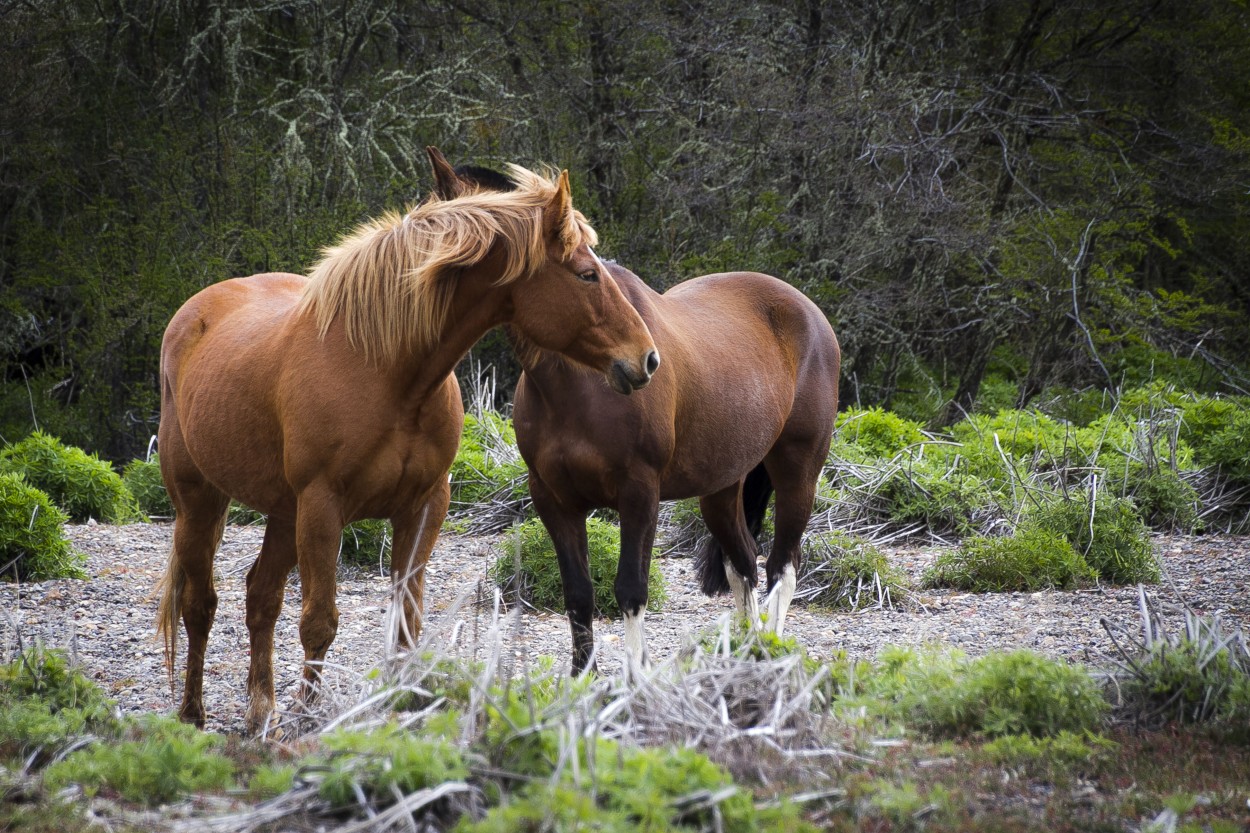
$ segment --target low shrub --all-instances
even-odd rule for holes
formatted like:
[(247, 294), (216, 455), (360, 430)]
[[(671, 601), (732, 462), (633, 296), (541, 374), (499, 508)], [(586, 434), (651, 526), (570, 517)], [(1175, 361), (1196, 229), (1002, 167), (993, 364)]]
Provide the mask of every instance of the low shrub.
[(1143, 521), (1151, 528), (1189, 532), (1200, 528), (1199, 514), (1200, 500), (1196, 489), (1182, 478), (1177, 471), (1167, 467), (1151, 469), (1142, 464), (1130, 463), (1126, 471), (1125, 489)]
[[(516, 596), (537, 607), (560, 612), (565, 610), (561, 578), (553, 542), (539, 519), (532, 519), (516, 527), (513, 534), (506, 536), (496, 545), (497, 557), (490, 571), (492, 580), (510, 596)], [(590, 574), (595, 593), (595, 605), (600, 616), (617, 616), (621, 614), (614, 592), (620, 552), (620, 528), (591, 516), (587, 523)], [(648, 577), (648, 610), (661, 610), (666, 594), (663, 577), (653, 557)]]
[(909, 582), (905, 573), (891, 565), (883, 553), (865, 540), (841, 533), (810, 534), (803, 542), (804, 567), (796, 589), (795, 600), (814, 606), (837, 610), (857, 610), (869, 607), (892, 607), (907, 599)]
[(1042, 529), (1063, 536), (1097, 573), (1101, 580), (1114, 584), (1154, 583), (1160, 580), (1160, 569), (1152, 547), (1148, 530), (1129, 500), (1112, 496), (1103, 490), (1094, 495), (1087, 491), (1076, 492), (1045, 501), (1031, 510), (1027, 519)]
[(510, 420), (491, 410), (482, 410), (478, 413), (466, 413), (461, 443), (451, 469), (452, 513), (459, 517), (451, 522), (467, 531), (489, 532), (502, 529), (515, 522), (531, 516), (527, 480), (527, 469), (517, 448), (515, 434)]
[(123, 482), (136, 499), (141, 510), (151, 518), (173, 518), (174, 509), (164, 484), (159, 465), (159, 456), (154, 454), (147, 460), (135, 459), (126, 465), (122, 474)]
[(851, 407), (837, 416), (835, 445), (846, 443), (856, 446), (870, 457), (890, 459), (907, 448), (923, 443), (927, 439), (920, 424), (879, 408), (858, 409)]
[(20, 474), (0, 474), (0, 572), (14, 572), (19, 580), (30, 581), (69, 578), (88, 578), (84, 566), (87, 558), (74, 550), (63, 529), (68, 517), (41, 490), (29, 485)]
[(45, 770), (44, 784), (54, 792), (75, 783), (91, 794), (102, 788), (107, 788), (136, 803), (154, 805), (170, 802), (193, 792), (224, 789), (234, 782), (235, 764), (217, 751), (222, 740), (169, 717), (149, 715), (129, 724), (129, 734), (134, 738), (111, 744), (99, 744), (75, 752)]
[(64, 445), (54, 437), (37, 431), (25, 439), (0, 451), (0, 473), (22, 473), (29, 484), (44, 491), (73, 521), (85, 521), (92, 517), (102, 522), (119, 524), (142, 521), (144, 517), (137, 502), (110, 464), (78, 448)]
[(11, 662), (0, 667), (0, 760), (9, 759), (33, 760), (40, 765), (54, 752), (85, 735), (112, 732), (116, 724), (113, 707), (100, 688), (70, 665), (64, 653), (36, 647), (22, 652)]
[(887, 648), (879, 661), (857, 685), (867, 698), (851, 697), (844, 705), (866, 709), (938, 737), (997, 736), (1023, 734), (1042, 737), (1055, 735), (1062, 731), (1080, 732), (1097, 729), (1109, 707), (1098, 685), (1085, 669), (1024, 651), (991, 654), (971, 660), (957, 651), (920, 653), (904, 648)]
[(335, 808), (355, 806), (361, 797), (375, 805), (393, 803), (396, 792), (407, 794), (448, 781), (464, 779), (469, 772), (459, 749), (446, 741), (427, 739), (402, 729), (396, 724), (392, 723), (366, 732), (339, 730), (321, 737), (329, 758), (324, 761), (313, 760), (308, 771), (319, 773), (318, 793)]
[(1117, 746), (1115, 742), (1089, 731), (1079, 733), (1064, 730), (1053, 736), (1045, 737), (1010, 734), (999, 737), (985, 744), (981, 750), (992, 762), (1024, 771), (1036, 777), (1053, 777), (1056, 772), (1074, 768), (1087, 769), (1113, 752)]
[(956, 463), (935, 455), (897, 468), (878, 488), (877, 497), (889, 519), (898, 524), (921, 524), (933, 534), (971, 534), (978, 528), (983, 517), (998, 514), (998, 503), (989, 483)]
[(947, 587), (973, 592), (1034, 591), (1049, 588), (1067, 589), (1096, 581), (1097, 573), (1063, 536), (1031, 524), (1025, 524), (1009, 537), (975, 536), (965, 539), (956, 550), (943, 552), (923, 577), (927, 587)]

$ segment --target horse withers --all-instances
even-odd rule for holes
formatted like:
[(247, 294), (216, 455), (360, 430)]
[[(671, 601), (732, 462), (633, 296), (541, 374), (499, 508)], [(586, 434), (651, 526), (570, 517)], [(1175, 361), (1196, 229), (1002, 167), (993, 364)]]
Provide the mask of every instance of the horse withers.
[[(592, 509), (609, 507), (621, 515), (621, 552), (614, 592), (625, 617), (625, 645), (631, 661), (646, 663), (644, 629), (648, 573), (660, 500), (699, 497), (703, 518), (713, 538), (700, 554), (701, 585), (708, 596), (732, 590), (737, 610), (752, 623), (758, 622), (756, 540), (770, 497), (775, 493), (775, 535), (766, 565), (768, 626), (781, 634), (801, 564), (801, 540), (812, 511), (817, 483), (829, 449), (836, 416), (840, 350), (834, 331), (820, 309), (797, 289), (774, 277), (748, 271), (709, 275), (683, 282), (661, 295), (619, 264), (606, 267), (648, 327), (664, 359), (648, 387), (626, 400), (613, 396), (603, 380), (543, 348), (520, 330), (510, 332), (524, 369), (516, 391), (513, 415), (519, 449), (529, 468), (529, 485), (534, 505), (555, 544), (572, 635), (574, 674), (588, 667), (593, 655), (593, 591), (589, 574), (586, 518)], [(434, 160), (436, 189), (445, 195), (508, 187), (498, 173), (472, 168), (451, 169), (444, 160)]]
[(596, 234), (571, 202), (567, 171), (553, 179), (513, 166), (514, 190), (428, 200), (404, 214), (392, 213), (364, 224), (327, 252), (309, 276), (266, 274), (216, 283), (189, 299), (171, 320), (162, 343), (159, 445), (162, 475), (176, 510), (173, 547), (163, 581), (158, 622), (171, 671), (179, 617), (188, 633), (186, 679), (179, 717), (203, 726), (202, 680), (206, 645), (217, 603), (212, 566), (232, 497), (268, 516), (263, 545), (247, 576), (246, 618), (251, 648), (246, 721), (249, 731), (262, 729), (274, 707), (272, 660), (273, 633), (289, 571), (298, 567), (302, 593), (300, 636), (305, 656), (301, 702), (314, 696), (315, 674), (336, 634), (335, 578), (340, 536), (345, 524), (364, 518), (387, 518), (393, 523), (392, 576), (400, 642), (410, 646), (421, 629), (423, 574), (449, 505), (448, 476), (462, 429), (463, 407), (452, 369), (487, 330), (506, 323), (529, 341), (604, 379), (604, 389), (626, 394), (647, 384), (659, 360), (648, 329), (593, 251)]

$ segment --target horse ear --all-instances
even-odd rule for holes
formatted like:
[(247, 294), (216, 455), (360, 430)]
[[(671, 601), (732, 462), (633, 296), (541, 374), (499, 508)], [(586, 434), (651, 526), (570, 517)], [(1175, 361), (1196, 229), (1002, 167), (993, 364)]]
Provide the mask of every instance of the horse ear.
[(544, 210), (544, 230), (549, 239), (560, 237), (571, 218), (572, 204), (568, 173), (567, 169), (561, 171), (557, 181), (556, 192)]
[(450, 200), (462, 195), (467, 189), (465, 184), (455, 172), (443, 155), (436, 147), (427, 146), (426, 151), (431, 163), (435, 185), (434, 192), (441, 200)]

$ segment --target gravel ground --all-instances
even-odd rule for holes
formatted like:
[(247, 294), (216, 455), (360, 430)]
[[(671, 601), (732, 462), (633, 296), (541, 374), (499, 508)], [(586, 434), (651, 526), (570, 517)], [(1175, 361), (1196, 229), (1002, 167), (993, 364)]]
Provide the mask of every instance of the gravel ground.
[[(170, 711), (176, 706), (154, 629), (156, 603), (151, 593), (164, 569), (172, 531), (169, 524), (111, 526), (90, 524), (67, 527), (74, 546), (86, 554), (90, 581), (53, 581), (22, 585), (0, 583), (0, 660), (34, 641), (71, 650), (125, 712)], [(818, 658), (844, 648), (852, 657), (872, 657), (885, 645), (951, 644), (971, 654), (1022, 648), (1099, 667), (1109, 667), (1114, 647), (1099, 622), (1102, 616), (1136, 630), (1139, 621), (1137, 588), (1098, 588), (1085, 591), (991, 594), (923, 590), (906, 609), (840, 613), (793, 608), (786, 627)], [(1221, 613), (1228, 622), (1250, 632), (1250, 537), (1160, 536), (1154, 540), (1166, 575), (1163, 584), (1148, 589), (1148, 596), (1166, 604), (1182, 600), (1201, 613)], [(262, 528), (229, 526), (217, 560), (219, 608), (206, 659), (205, 700), (211, 730), (242, 731), (248, 646), (243, 617), (244, 576), (261, 544)], [(490, 606), (475, 601), (492, 597), (485, 577), (496, 538), (447, 536), (442, 537), (429, 566), (426, 591), (427, 627), (446, 647), (456, 621), (463, 623), (456, 639), (459, 652), (472, 652), (490, 621)], [(349, 570), (339, 573), (340, 631), (327, 659), (350, 678), (383, 660), (388, 581), (376, 571)], [(669, 599), (663, 611), (647, 618), (648, 645), (653, 662), (662, 662), (731, 609), (729, 598), (707, 599), (698, 593), (690, 559), (666, 558), (659, 561), (668, 583)], [(567, 666), (570, 654), (567, 624), (562, 615), (530, 612), (520, 617), (507, 642), (519, 662), (546, 654)], [(275, 671), (280, 705), (288, 703), (299, 676), (302, 653), (298, 638), (299, 587), (293, 576), (276, 636)], [(620, 620), (596, 622), (601, 671), (612, 672), (620, 666), (622, 627)], [(915, 579), (939, 554), (938, 547), (895, 547), (885, 550), (890, 561)]]

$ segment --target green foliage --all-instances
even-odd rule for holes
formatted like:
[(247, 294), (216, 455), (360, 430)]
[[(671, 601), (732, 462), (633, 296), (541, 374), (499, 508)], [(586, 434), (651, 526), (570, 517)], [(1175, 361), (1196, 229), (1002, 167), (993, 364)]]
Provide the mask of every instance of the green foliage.
[(0, 760), (27, 758), (33, 752), (40, 752), (40, 759), (84, 735), (111, 731), (115, 724), (112, 705), (105, 697), (101, 689), (71, 666), (62, 652), (45, 650), (38, 647), (21, 652), (12, 662), (0, 667)]
[(393, 802), (395, 789), (405, 794), (453, 780), (461, 780), (469, 774), (460, 750), (446, 741), (426, 739), (391, 723), (367, 732), (338, 730), (322, 737), (322, 742), (330, 755), (325, 763), (313, 762), (312, 767), (318, 770), (324, 769), (318, 788), (319, 794), (335, 808), (349, 807), (358, 804), (358, 795), (387, 804)]
[(253, 800), (261, 801), (281, 795), (287, 792), (293, 787), (297, 770), (295, 766), (286, 764), (278, 765), (262, 765), (253, 772), (248, 782), (248, 794)]
[(173, 518), (174, 509), (164, 484), (159, 465), (159, 455), (153, 454), (149, 460), (135, 459), (126, 465), (122, 474), (123, 482), (136, 499), (142, 512), (150, 517)]
[(951, 430), (955, 439), (964, 445), (963, 454), (972, 461), (977, 470), (995, 471), (1001, 468), (1001, 460), (1004, 453), (1009, 459), (1024, 461), (1031, 468), (1049, 469), (1061, 466), (1071, 459), (1081, 457), (1073, 430), (1036, 410), (1003, 410), (992, 416), (973, 415), (953, 426)]
[(74, 521), (84, 521), (92, 517), (107, 523), (127, 523), (144, 520), (138, 504), (121, 479), (108, 463), (76, 447), (66, 446), (52, 436), (36, 431), (24, 440), (0, 451), (0, 473), (21, 473), (31, 485), (42, 490)]
[(1216, 465), (1229, 476), (1244, 482), (1250, 482), (1250, 404), (1243, 402), (1241, 410), (1234, 414), (1224, 426), (1207, 437), (1205, 443), (1199, 448), (1202, 458)]
[(958, 464), (949, 464), (939, 454), (916, 459), (907, 465), (894, 469), (880, 486), (876, 496), (890, 519), (899, 524), (921, 524), (930, 531), (939, 534), (949, 533), (968, 534), (975, 530), (977, 516), (994, 508), (997, 504), (991, 484)]
[[(496, 545), (497, 556), (490, 572), (493, 581), (510, 592), (519, 592), (524, 599), (534, 606), (561, 612), (565, 607), (560, 574), (553, 542), (539, 519), (533, 519), (520, 525)], [(615, 599), (614, 588), (620, 553), (620, 530), (613, 524), (592, 517), (587, 520), (590, 574), (595, 593), (595, 602), (598, 613), (603, 616), (617, 616), (621, 613)], [(663, 577), (653, 557), (649, 568), (647, 610), (659, 611), (666, 597)]]
[(348, 525), (343, 531), (340, 552), (340, 560), (342, 564), (364, 567), (388, 567), (390, 562), (392, 539), (391, 525), (388, 521), (377, 519), (366, 519)]
[(1045, 777), (1052, 777), (1055, 772), (1077, 768), (1087, 770), (1096, 762), (1107, 757), (1115, 751), (1117, 744), (1103, 736), (1087, 731), (1081, 733), (1064, 730), (1053, 736), (1040, 737), (1024, 734), (1009, 734), (998, 737), (982, 746), (982, 750), (993, 762)]
[(1115, 584), (1128, 584), (1159, 581), (1160, 572), (1147, 529), (1130, 501), (1099, 491), (1097, 495), (1081, 492), (1047, 501), (1030, 511), (1029, 520), (1042, 529), (1064, 537), (1097, 573), (1101, 580)]
[(252, 526), (264, 524), (266, 520), (266, 516), (236, 501), (232, 500), (229, 505), (227, 517), (227, 522), (233, 525)]
[(1126, 489), (1143, 521), (1152, 528), (1189, 532), (1198, 529), (1200, 500), (1197, 490), (1174, 470), (1166, 467), (1150, 468), (1142, 464), (1133, 463), (1128, 466), (1125, 481)]
[(889, 563), (884, 553), (863, 539), (837, 532), (808, 535), (803, 542), (804, 570), (799, 582), (798, 593), (807, 604), (837, 610), (854, 610), (875, 605), (892, 606), (905, 600), (909, 592), (909, 581), (905, 573)]
[(26, 483), (22, 474), (0, 474), (0, 569), (8, 570), (11, 563), (19, 580), (38, 581), (62, 578), (86, 578), (85, 557), (73, 549), (62, 528), (68, 518), (42, 491)]
[(854, 682), (861, 696), (845, 698), (842, 703), (850, 708), (865, 707), (883, 717), (914, 727), (934, 736), (997, 736), (1026, 733), (1038, 737), (1051, 736), (1065, 730), (1076, 732), (1097, 729), (1108, 707), (1098, 685), (1083, 668), (1048, 659), (1027, 651), (996, 653), (970, 660), (957, 651), (920, 653), (904, 648), (887, 648), (876, 665)]
[(194, 792), (224, 789), (233, 783), (236, 768), (231, 759), (216, 751), (221, 745), (221, 739), (165, 716), (147, 716), (130, 724), (134, 739), (111, 744), (98, 744), (76, 752), (48, 767), (45, 773), (45, 785), (54, 792), (72, 784), (81, 785), (90, 795), (103, 788), (107, 788), (136, 803), (155, 805), (172, 801)]
[(879, 408), (851, 408), (838, 414), (836, 426), (836, 444), (852, 444), (871, 458), (891, 458), (906, 449), (927, 441), (920, 424)]
[(1097, 580), (1097, 573), (1063, 536), (1031, 524), (1025, 524), (1009, 537), (974, 536), (964, 540), (956, 550), (943, 552), (925, 574), (924, 581), (928, 587), (948, 587), (974, 592), (1032, 591), (1047, 588), (1068, 589)]
[(516, 448), (516, 439), (511, 420), (494, 411), (484, 410), (480, 414), (466, 413), (461, 442), (451, 469), (452, 501), (456, 504), (470, 506), (503, 494), (512, 499), (527, 497), (526, 468)]

